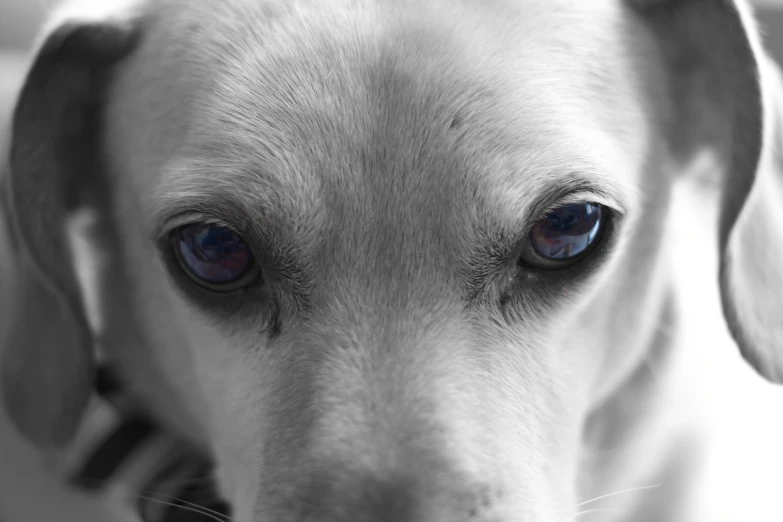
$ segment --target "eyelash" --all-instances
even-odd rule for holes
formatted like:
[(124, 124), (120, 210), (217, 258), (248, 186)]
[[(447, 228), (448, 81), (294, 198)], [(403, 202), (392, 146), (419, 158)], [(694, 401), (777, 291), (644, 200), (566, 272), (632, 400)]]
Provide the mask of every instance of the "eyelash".
[(207, 215), (193, 214), (185, 214), (168, 220), (165, 226), (161, 228), (159, 232), (155, 235), (155, 241), (159, 243), (163, 241), (169, 240), (176, 231), (184, 227), (193, 225), (204, 224), (213, 225), (227, 228), (244, 237), (244, 234), (235, 226), (219, 218)]

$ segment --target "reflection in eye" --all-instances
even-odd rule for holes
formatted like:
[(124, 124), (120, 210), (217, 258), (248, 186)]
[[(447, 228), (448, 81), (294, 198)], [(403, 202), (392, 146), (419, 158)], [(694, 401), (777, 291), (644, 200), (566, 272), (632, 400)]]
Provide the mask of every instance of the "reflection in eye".
[(601, 228), (603, 213), (600, 205), (588, 203), (577, 203), (562, 206), (552, 211), (534, 225), (530, 234), (530, 241), (535, 251), (541, 256), (550, 260), (566, 260), (574, 258), (585, 252), (594, 242)]
[(176, 232), (175, 243), (178, 255), (184, 267), (194, 278), (213, 285), (217, 285), (233, 283), (242, 278), (253, 264), (253, 257), (249, 248), (237, 234), (227, 227), (210, 224), (196, 224), (183, 227)]

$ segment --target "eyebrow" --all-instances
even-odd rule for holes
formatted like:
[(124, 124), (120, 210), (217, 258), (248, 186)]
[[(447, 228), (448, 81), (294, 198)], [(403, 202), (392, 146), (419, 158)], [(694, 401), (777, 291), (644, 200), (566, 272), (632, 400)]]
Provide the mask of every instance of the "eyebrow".
[(604, 205), (621, 215), (627, 213), (627, 208), (622, 202), (622, 198), (618, 189), (603, 181), (599, 183), (582, 174), (573, 174), (565, 176), (561, 176), (547, 184), (527, 211), (524, 221), (531, 223), (536, 221), (558, 206), (574, 203), (585, 202)]
[(188, 159), (167, 165), (164, 172), (164, 180), (153, 199), (151, 211), (151, 232), (155, 240), (181, 226), (200, 220), (228, 226), (243, 231), (251, 232), (258, 227), (258, 218), (262, 218), (267, 225), (280, 222), (273, 217), (273, 213), (287, 213), (279, 201), (279, 190), (265, 186), (271, 182), (269, 178), (246, 172), (241, 168), (234, 170), (223, 165), (220, 169), (204, 161)]
[[(291, 209), (281, 203), (281, 187), (270, 186), (269, 179), (256, 173), (241, 172), (229, 174), (222, 168), (223, 176), (214, 176), (214, 167), (188, 161), (171, 165), (167, 170), (169, 182), (164, 182), (155, 198), (151, 212), (151, 224), (152, 236), (156, 240), (180, 226), (198, 221), (206, 221), (245, 231), (251, 231), (257, 228), (257, 220), (250, 216), (261, 217), (267, 226), (271, 224), (283, 229), (281, 219), (294, 219), (302, 217), (291, 215)], [(518, 201), (512, 196), (502, 205), (514, 209), (525, 209), (512, 221), (520, 226), (511, 225), (519, 233), (524, 234), (526, 229), (557, 206), (587, 201), (606, 206), (622, 216), (627, 213), (622, 186), (598, 174), (580, 170), (566, 173), (559, 172), (543, 173), (539, 171), (536, 179), (529, 179), (526, 184), (542, 186), (532, 198), (529, 192), (521, 193)], [(505, 227), (511, 224), (499, 220), (498, 224)]]
[(207, 192), (187, 191), (170, 192), (158, 198), (160, 202), (152, 216), (152, 239), (156, 241), (179, 227), (197, 222), (206, 222), (231, 228), (238, 232), (252, 230), (254, 226), (248, 212), (244, 208), (242, 201), (222, 192), (214, 191)]

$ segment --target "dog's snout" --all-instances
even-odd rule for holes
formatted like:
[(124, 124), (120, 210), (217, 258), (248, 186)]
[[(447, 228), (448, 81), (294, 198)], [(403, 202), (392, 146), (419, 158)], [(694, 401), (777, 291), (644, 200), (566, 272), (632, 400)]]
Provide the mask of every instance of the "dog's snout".
[(359, 477), (350, 481), (341, 481), (331, 477), (322, 477), (308, 487), (302, 500), (301, 520), (320, 520), (332, 522), (415, 522), (422, 519), (420, 513), (420, 502), (417, 498), (417, 493), (421, 488), (414, 478), (390, 478), (386, 479), (365, 477)]
[(287, 367), (286, 379), (278, 378), (281, 405), (305, 404), (310, 407), (297, 407), (295, 416), (285, 407), (266, 410), (264, 417), (268, 427), (254, 472), (260, 481), (253, 487), (257, 512), (265, 515), (260, 520), (339, 522), (423, 522), (508, 520), (508, 514), (523, 511), (532, 479), (519, 488), (523, 493), (509, 493), (509, 477), (527, 477), (533, 474), (516, 460), (511, 460), (498, 470), (492, 460), (504, 441), (513, 441), (523, 448), (535, 447), (536, 442), (513, 433), (501, 413), (510, 411), (503, 397), (497, 398), (487, 381), (475, 377), (486, 371), (486, 360), (478, 361), (468, 353), (470, 332), (447, 316), (436, 327), (411, 317), (408, 312), (396, 312), (374, 319), (374, 328), (368, 332), (356, 320), (350, 333), (320, 324), (300, 333), (290, 347), (306, 361)]
[[(502, 496), (500, 489), (476, 485), (457, 475), (450, 477), (427, 477), (415, 472), (403, 475), (370, 475), (366, 473), (345, 472), (337, 469), (321, 474), (313, 474), (306, 479), (306, 484), (289, 498), (282, 500), (278, 497), (271, 504), (278, 520), (297, 522), (313, 521), (328, 522), (482, 522), (497, 514), (495, 500)], [(440, 489), (436, 483), (444, 481), (453, 482), (454, 488)], [(270, 503), (263, 510), (269, 514)]]

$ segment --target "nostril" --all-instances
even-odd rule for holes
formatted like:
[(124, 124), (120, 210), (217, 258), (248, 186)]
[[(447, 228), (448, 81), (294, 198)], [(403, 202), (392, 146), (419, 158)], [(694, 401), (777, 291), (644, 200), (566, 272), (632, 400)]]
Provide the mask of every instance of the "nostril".
[(370, 484), (364, 492), (364, 502), (368, 510), (368, 516), (367, 521), (384, 522), (411, 522), (416, 520), (417, 502), (413, 495), (414, 485), (401, 482), (385, 483)]
[(492, 513), (493, 509), (496, 504), (495, 500), (502, 497), (502, 490), (490, 487), (479, 487), (469, 495), (463, 496), (464, 506), (467, 506), (467, 514), (469, 520), (482, 519)]

